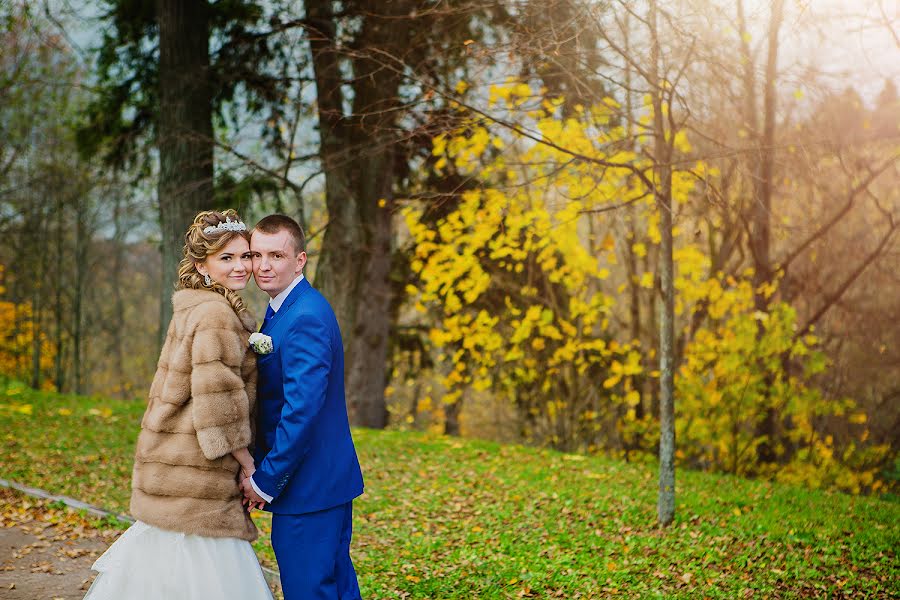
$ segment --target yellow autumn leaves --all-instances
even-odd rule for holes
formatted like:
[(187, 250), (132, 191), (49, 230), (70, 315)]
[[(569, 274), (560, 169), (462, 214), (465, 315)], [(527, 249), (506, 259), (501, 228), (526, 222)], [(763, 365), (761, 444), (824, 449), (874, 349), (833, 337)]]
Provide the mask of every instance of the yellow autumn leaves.
[[(412, 206), (403, 212), (415, 249), (411, 265), (419, 284), (406, 289), (421, 312), (431, 308), (437, 320), (429, 333), (432, 344), (444, 350), (446, 401), (455, 401), (463, 389), (488, 390), (526, 405), (552, 420), (568, 418), (580, 396), (579, 381), (607, 371), (608, 388), (624, 406), (632, 406), (641, 399), (631, 385), (631, 378), (642, 371), (641, 356), (628, 341), (613, 339), (608, 332), (615, 300), (600, 284), (609, 277), (615, 257), (615, 239), (605, 235), (597, 245), (608, 261), (597, 259), (597, 248), (585, 243), (586, 214), (598, 206), (645, 197), (645, 190), (625, 167), (605, 169), (600, 178), (594, 165), (574, 162), (549, 145), (529, 144), (518, 136), (496, 133), (474, 119), (452, 132), (435, 138), (433, 149), (437, 170), (452, 169), (477, 183), (460, 194), (456, 207), (435, 223), (426, 223), (424, 213)], [(595, 145), (614, 143), (626, 133), (621, 127), (603, 131), (585, 126), (578, 118), (560, 120), (556, 112), (562, 101), (548, 100), (532, 112), (534, 129), (549, 141), (587, 154), (606, 157)], [(491, 89), (491, 102), (516, 109), (534, 96), (528, 85), (514, 81)], [(608, 120), (612, 100), (590, 109), (580, 108), (578, 113)], [(612, 154), (616, 161), (636, 160), (636, 154), (618, 149)]]
[[(636, 150), (645, 139), (640, 129), (633, 138), (609, 116), (616, 105), (610, 100), (562, 114), (562, 100), (542, 100), (524, 83), (513, 81), (491, 88), (491, 101), (498, 110), (514, 111), (527, 121), (520, 131), (489, 128), (482, 118), (462, 119), (458, 130), (436, 137), (433, 150), (437, 170), (451, 171), (467, 183), (452, 207), (434, 222), (415, 204), (402, 210), (415, 249), (411, 267), (418, 282), (406, 290), (419, 312), (428, 313), (431, 343), (443, 352), (444, 402), (457, 402), (465, 389), (486, 390), (516, 406), (536, 440), (568, 448), (597, 449), (595, 439), (652, 452), (656, 420), (650, 411), (656, 354), (633, 338), (625, 317), (629, 310), (651, 311), (656, 277), (653, 259), (661, 239), (659, 214), (647, 183), (653, 179), (652, 162)], [(679, 458), (690, 463), (742, 474), (763, 474), (755, 458), (759, 446), (770, 441), (753, 427), (770, 408), (791, 421), (792, 430), (783, 438), (801, 449), (790, 456), (799, 467), (785, 469), (785, 477), (854, 490), (872, 475), (863, 468), (856, 476), (838, 463), (830, 440), (816, 438), (813, 419), (852, 409), (850, 401), (824, 398), (804, 382), (826, 367), (813, 336), (794, 337), (797, 316), (788, 304), (772, 302), (767, 311), (755, 310), (754, 293), (771, 300), (778, 281), (753, 290), (751, 271), (735, 277), (714, 273), (707, 249), (677, 227), (674, 232), (680, 370), (676, 373)], [(674, 206), (687, 206), (697, 181), (716, 173), (701, 163), (683, 160), (684, 168), (673, 173)], [(651, 308), (628, 307), (632, 287), (651, 298)], [(671, 141), (677, 152), (686, 153), (692, 148), (684, 132)], [(864, 431), (864, 415), (850, 421)]]
[[(33, 367), (31, 354), (34, 344), (34, 325), (32, 317), (32, 308), (30, 303), (16, 303), (0, 300), (0, 329), (4, 336), (4, 342), (0, 347), (0, 376), (15, 378), (26, 380)], [(42, 334), (41, 339), (40, 368), (45, 371), (49, 371), (53, 367), (55, 358), (55, 348)], [(3, 266), (0, 264), (0, 282), (2, 282)], [(0, 284), (0, 295), (5, 290)]]

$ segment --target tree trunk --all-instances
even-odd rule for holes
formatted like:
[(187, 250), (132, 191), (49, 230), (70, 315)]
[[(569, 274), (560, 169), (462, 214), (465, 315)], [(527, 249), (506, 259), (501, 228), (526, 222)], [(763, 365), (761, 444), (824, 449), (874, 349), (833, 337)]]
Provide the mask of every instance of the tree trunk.
[(758, 291), (761, 285), (770, 281), (773, 275), (771, 260), (771, 202), (773, 187), (773, 180), (775, 133), (776, 89), (778, 41), (779, 30), (782, 18), (783, 0), (775, 0), (772, 6), (768, 36), (768, 49), (765, 76), (763, 130), (758, 147), (758, 161), (753, 179), (754, 196), (751, 217), (751, 232), (750, 245), (755, 264), (754, 284), (756, 288), (755, 303), (758, 310), (766, 310), (768, 300)]
[[(753, 195), (750, 213), (750, 231), (749, 244), (754, 264), (754, 304), (757, 311), (767, 312), (769, 301), (761, 291), (763, 285), (771, 281), (775, 274), (771, 258), (771, 201), (773, 189), (776, 95), (778, 40), (783, 11), (783, 0), (775, 0), (771, 8), (764, 87), (763, 132), (758, 136), (756, 163), (753, 169)], [(761, 422), (757, 424), (756, 435), (766, 438), (757, 448), (757, 457), (761, 462), (770, 463), (777, 459), (774, 439), (777, 434), (779, 416), (776, 407), (772, 406), (772, 399), (767, 394), (765, 413)], [(749, 95), (756, 90), (744, 90)], [(753, 82), (745, 79), (745, 86)], [(774, 383), (767, 380), (768, 388)], [(760, 334), (764, 325), (760, 323)]]
[[(41, 367), (42, 354), (43, 320), (45, 294), (47, 293), (48, 283), (46, 278), (48, 257), (43, 245), (48, 229), (46, 223), (46, 211), (40, 203), (35, 203), (32, 209), (34, 227), (28, 229), (36, 234), (29, 242), (30, 251), (36, 259), (36, 263), (28, 266), (38, 274), (31, 283), (31, 325), (32, 343), (30, 385), (32, 389), (40, 389), (43, 378)], [(61, 193), (60, 189), (56, 188), (51, 177), (51, 186), (55, 188), (49, 193)]]
[(162, 286), (160, 310), (160, 326), (158, 342), (161, 346), (171, 315), (171, 297), (184, 242), (184, 234), (197, 212), (211, 207), (213, 184), (213, 142), (211, 98), (209, 76), (209, 31), (207, 2), (202, 0), (157, 0), (157, 14), (160, 32), (158, 141), (160, 168), (158, 188), (162, 262)]
[(417, 379), (412, 392), (407, 415), (408, 422), (414, 427), (418, 414), (419, 400), (421, 392), (422, 384), (420, 379)]
[(83, 341), (82, 336), (84, 323), (82, 306), (87, 276), (87, 247), (89, 242), (85, 220), (87, 208), (80, 197), (75, 202), (76, 221), (74, 247), (76, 260), (75, 265), (75, 276), (73, 288), (73, 368), (74, 390), (76, 394), (84, 394), (83, 361)]
[[(627, 233), (626, 238), (626, 263), (628, 271), (628, 281), (630, 300), (630, 314), (631, 340), (642, 340), (642, 331), (641, 306), (642, 296), (638, 273), (638, 258), (634, 250), (634, 246), (638, 235), (636, 225), (637, 213), (635, 205), (631, 205), (626, 208)], [(633, 136), (632, 71), (632, 66), (630, 62), (626, 61), (624, 90), (627, 138), (632, 149), (636, 149)], [(632, 378), (634, 388), (640, 395), (640, 399), (635, 408), (635, 418), (643, 421), (645, 414), (646, 376), (642, 374)], [(631, 56), (630, 36), (631, 32), (631, 13), (626, 11), (625, 15), (624, 38), (624, 46), (626, 55)], [(643, 372), (649, 371), (646, 358), (642, 358)], [(635, 442), (635, 447), (640, 448), (643, 442), (639, 434)], [(653, 302), (652, 294), (649, 301)], [(641, 353), (645, 357), (647, 353)]]
[(87, 220), (91, 202), (85, 198), (87, 191), (83, 189), (75, 200), (75, 279), (72, 286), (72, 377), (75, 383), (75, 394), (85, 394), (90, 391), (85, 386), (84, 375), (85, 371), (84, 364), (84, 332), (91, 329), (85, 324), (84, 301), (88, 278), (88, 259), (91, 241), (91, 227)]
[(32, 336), (32, 359), (30, 385), (31, 388), (36, 390), (40, 389), (42, 377), (41, 376), (41, 343), (42, 331), (41, 326), (42, 304), (41, 292), (43, 285), (36, 285), (33, 289), (32, 298), (31, 328)]
[[(63, 299), (62, 291), (65, 284), (65, 281), (61, 274), (56, 280), (54, 305), (55, 341), (55, 370), (54, 381), (57, 392), (65, 392), (64, 364), (63, 359), (65, 350), (63, 324), (64, 320)], [(62, 262), (64, 243), (64, 217), (62, 200), (58, 198), (56, 203), (55, 260)]]
[[(626, 254), (626, 264), (629, 281), (630, 311), (630, 327), (631, 339), (640, 341), (642, 337), (641, 303), (642, 297), (639, 281), (637, 256), (634, 250), (634, 240), (638, 238), (635, 223), (635, 211), (631, 206), (627, 210), (628, 231)], [(644, 397), (645, 379), (644, 375), (637, 375), (632, 377), (633, 387), (640, 395), (640, 400), (635, 407), (635, 418), (639, 420), (643, 419), (645, 415)], [(642, 366), (646, 369), (648, 361), (642, 360)]]
[[(354, 191), (358, 199), (358, 227), (362, 232), (361, 264), (357, 265), (357, 294), (353, 300), (355, 315), (347, 344), (347, 391), (350, 412), (355, 425), (381, 429), (387, 425), (388, 415), (384, 393), (387, 382), (388, 344), (391, 325), (391, 287), (390, 283), (394, 153), (393, 146), (383, 138), (392, 135), (387, 122), (383, 130), (376, 125), (371, 129), (360, 127), (359, 133), (366, 158), (359, 163), (355, 178)], [(385, 101), (393, 102), (398, 86), (395, 82), (377, 84), (369, 78), (364, 78), (356, 88), (356, 114), (383, 100), (384, 90), (394, 90)], [(333, 254), (342, 250), (333, 246), (325, 246), (322, 251)]]
[(450, 436), (460, 436), (461, 432), (459, 418), (464, 399), (461, 395), (456, 401), (451, 404), (445, 404), (444, 407), (445, 417), (444, 430), (444, 434)]
[(122, 216), (122, 195), (116, 194), (113, 211), (114, 228), (113, 245), (113, 269), (110, 275), (112, 286), (112, 314), (109, 318), (111, 322), (112, 359), (114, 363), (115, 375), (118, 382), (119, 396), (124, 399), (127, 395), (125, 384), (126, 377), (124, 362), (124, 336), (117, 332), (125, 331), (125, 311), (122, 290), (122, 273), (124, 269), (125, 243), (125, 235), (126, 231)]
[(661, 237), (659, 271), (662, 297), (662, 308), (660, 318), (660, 444), (659, 453), (660, 465), (658, 503), (658, 520), (661, 525), (666, 526), (673, 522), (675, 509), (675, 476), (674, 379), (674, 298), (673, 229), (671, 186), (672, 177), (671, 150), (666, 134), (663, 111), (664, 90), (659, 77), (659, 43), (657, 29), (657, 8), (655, 0), (650, 2), (649, 24), (651, 31), (651, 91), (653, 95), (654, 123), (655, 198), (660, 217), (660, 229)]
[(367, 13), (357, 45), (364, 50), (353, 59), (353, 116), (345, 117), (343, 113), (345, 99), (342, 92), (341, 59), (335, 38), (336, 27), (331, 2), (312, 2), (307, 5), (311, 25), (310, 42), (316, 81), (322, 163), (326, 178), (326, 201), (329, 217), (316, 273), (316, 285), (333, 305), (344, 336), (346, 392), (351, 422), (356, 425), (383, 429), (387, 423), (385, 395), (391, 290), (389, 278), (391, 254), (394, 154), (390, 138), (394, 133), (394, 111), (400, 81), (395, 74), (367, 56), (365, 48), (387, 48), (396, 34), (388, 20), (378, 20), (375, 3)]

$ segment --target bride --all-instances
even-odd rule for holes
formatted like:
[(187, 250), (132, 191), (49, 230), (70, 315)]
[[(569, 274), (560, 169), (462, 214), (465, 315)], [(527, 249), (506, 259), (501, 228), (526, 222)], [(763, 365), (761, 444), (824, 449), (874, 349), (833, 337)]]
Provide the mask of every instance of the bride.
[(157, 599), (271, 600), (272, 596), (250, 543), (258, 533), (243, 504), (239, 481), (254, 474), (254, 462), (247, 448), (251, 442), (251, 417), (255, 402), (256, 359), (247, 342), (256, 325), (236, 291), (245, 288), (251, 274), (249, 232), (234, 210), (200, 212), (186, 233), (177, 289), (173, 296), (173, 315), (151, 387), (136, 450), (130, 512), (138, 520), (92, 566), (99, 573), (84, 600)]

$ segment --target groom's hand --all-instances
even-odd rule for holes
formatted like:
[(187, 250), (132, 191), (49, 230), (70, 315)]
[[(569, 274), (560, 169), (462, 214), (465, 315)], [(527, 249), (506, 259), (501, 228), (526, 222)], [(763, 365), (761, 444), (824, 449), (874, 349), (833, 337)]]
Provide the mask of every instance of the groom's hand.
[(249, 477), (242, 479), (240, 486), (244, 496), (244, 502), (247, 507), (248, 512), (254, 508), (261, 509), (266, 505), (265, 500), (258, 495), (252, 485)]

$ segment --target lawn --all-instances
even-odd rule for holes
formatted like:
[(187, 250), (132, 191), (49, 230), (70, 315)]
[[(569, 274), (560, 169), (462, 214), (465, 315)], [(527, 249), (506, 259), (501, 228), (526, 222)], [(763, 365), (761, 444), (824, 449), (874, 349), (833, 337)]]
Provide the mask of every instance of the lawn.
[[(676, 523), (664, 531), (655, 526), (656, 465), (629, 464), (608, 459), (405, 432), (354, 430), (366, 481), (366, 494), (356, 502), (353, 554), (365, 598), (744, 598), (845, 597), (890, 598), (900, 596), (900, 503), (696, 472), (679, 471)], [(0, 429), (5, 439), (0, 455), (0, 477), (77, 498), (117, 512), (127, 512), (132, 455), (143, 403), (37, 393), (11, 383), (0, 387)], [(276, 567), (267, 541), (268, 521), (262, 514), (257, 519), (263, 534), (256, 546), (262, 563)]]

